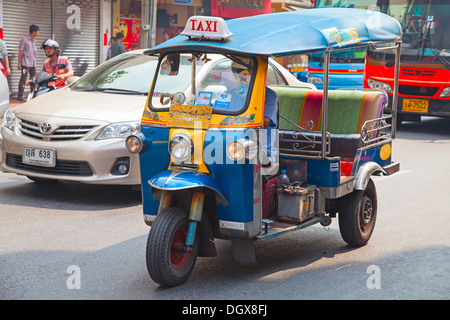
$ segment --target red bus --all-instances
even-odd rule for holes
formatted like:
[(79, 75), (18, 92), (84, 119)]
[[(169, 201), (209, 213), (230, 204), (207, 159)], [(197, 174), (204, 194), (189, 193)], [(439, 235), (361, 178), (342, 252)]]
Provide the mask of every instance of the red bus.
[[(397, 125), (403, 121), (420, 121), (422, 116), (429, 116), (450, 117), (450, 0), (316, 0), (316, 7), (350, 7), (381, 11), (397, 19), (401, 24), (403, 29), (399, 83)], [(366, 56), (364, 76), (364, 88), (377, 88), (385, 90), (392, 100), (394, 77), (394, 52), (389, 50), (377, 51), (369, 49)]]

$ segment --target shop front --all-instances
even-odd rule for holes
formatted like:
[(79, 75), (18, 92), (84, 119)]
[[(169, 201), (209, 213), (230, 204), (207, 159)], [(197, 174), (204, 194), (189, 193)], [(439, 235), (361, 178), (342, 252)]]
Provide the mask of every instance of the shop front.
[(271, 0), (211, 0), (211, 15), (221, 17), (225, 19), (234, 18), (264, 14), (272, 12)]
[(164, 34), (170, 38), (175, 36), (182, 32), (189, 17), (196, 15), (211, 15), (211, 0), (158, 0), (154, 26), (155, 28), (154, 41), (154, 45), (161, 43), (166, 40)]
[(36, 38), (37, 54), (37, 70), (39, 71), (47, 58), (40, 45), (47, 39), (52, 38), (58, 42), (63, 56), (68, 56), (72, 63), (75, 75), (80, 76), (97, 66), (100, 62), (100, 40), (101, 0), (30, 0), (26, 1), (8, 0), (0, 0), (3, 25), (3, 37), (8, 49), (10, 66), (12, 72), (9, 81), (13, 96), (17, 91), (19, 79), (21, 74), (17, 68), (18, 62), (18, 47), (21, 39), (29, 34), (29, 25), (34, 24), (40, 27), (40, 35)]

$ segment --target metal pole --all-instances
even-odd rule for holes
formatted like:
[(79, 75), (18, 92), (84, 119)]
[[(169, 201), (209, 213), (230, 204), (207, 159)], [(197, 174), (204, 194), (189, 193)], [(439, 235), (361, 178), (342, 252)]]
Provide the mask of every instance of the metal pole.
[(400, 66), (401, 46), (401, 42), (397, 43), (397, 44), (395, 60), (394, 81), (393, 95), (391, 112), (392, 116), (391, 124), (392, 126), (391, 131), (391, 135), (394, 140), (396, 134), (397, 118), (398, 116), (397, 111), (398, 105), (397, 107), (398, 101), (398, 85)]
[(327, 141), (327, 122), (328, 104), (328, 100), (329, 72), (330, 52), (325, 50), (324, 55), (324, 69), (323, 90), (322, 113), (322, 146), (321, 155), (322, 159), (326, 159)]
[(51, 39), (55, 40), (56, 21), (56, 0), (52, 0), (51, 5)]
[(150, 28), (148, 34), (148, 47), (150, 48), (154, 46), (155, 46), (156, 35), (157, 11), (157, 0), (150, 0), (149, 23)]

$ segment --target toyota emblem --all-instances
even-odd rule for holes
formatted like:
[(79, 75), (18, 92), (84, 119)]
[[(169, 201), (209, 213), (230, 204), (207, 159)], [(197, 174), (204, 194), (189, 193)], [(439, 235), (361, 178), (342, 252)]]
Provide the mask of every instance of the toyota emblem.
[(52, 128), (51, 124), (47, 123), (42, 123), (44, 124), (41, 124), (40, 128), (40, 132), (43, 134), (49, 134)]

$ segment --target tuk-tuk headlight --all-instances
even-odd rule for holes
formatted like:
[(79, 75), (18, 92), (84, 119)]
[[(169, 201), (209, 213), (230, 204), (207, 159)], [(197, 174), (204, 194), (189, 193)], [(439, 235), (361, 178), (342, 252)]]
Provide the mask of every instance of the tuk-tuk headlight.
[(137, 154), (138, 153), (142, 150), (143, 146), (143, 142), (138, 136), (134, 135), (130, 135), (125, 141), (127, 150), (131, 153), (133, 154)]
[(253, 159), (257, 154), (257, 143), (254, 141), (242, 139), (232, 141), (228, 143), (226, 151), (229, 158), (235, 161), (241, 160), (245, 157), (248, 160)]
[(193, 145), (192, 141), (188, 135), (180, 133), (176, 133), (171, 139), (169, 143), (169, 152), (175, 161), (179, 162), (183, 161), (188, 160), (193, 152)]

